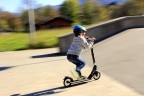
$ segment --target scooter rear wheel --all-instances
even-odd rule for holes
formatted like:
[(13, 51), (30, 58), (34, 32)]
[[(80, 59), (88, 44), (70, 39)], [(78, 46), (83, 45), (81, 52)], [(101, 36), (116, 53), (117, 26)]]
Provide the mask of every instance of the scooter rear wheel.
[(71, 86), (71, 82), (73, 82), (73, 79), (70, 77), (65, 77), (63, 83), (65, 87), (70, 87)]
[(101, 74), (101, 73), (97, 71), (93, 73), (93, 79), (98, 80), (100, 78)]

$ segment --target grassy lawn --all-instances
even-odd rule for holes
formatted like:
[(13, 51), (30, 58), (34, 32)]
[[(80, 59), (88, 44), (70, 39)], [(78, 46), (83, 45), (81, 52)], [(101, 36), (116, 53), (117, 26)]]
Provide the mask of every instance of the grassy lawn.
[[(30, 40), (29, 39), (29, 34), (27, 33), (15, 33), (1, 34), (0, 32), (0, 51), (13, 51), (17, 50), (30, 49), (29, 44)], [(34, 48), (44, 48), (57, 47), (58, 45), (58, 39), (57, 37), (64, 34), (71, 32), (72, 32), (72, 28), (70, 27), (68, 28), (55, 29), (47, 30), (41, 30), (36, 32), (35, 39), (36, 37), (35, 43), (33, 47)]]

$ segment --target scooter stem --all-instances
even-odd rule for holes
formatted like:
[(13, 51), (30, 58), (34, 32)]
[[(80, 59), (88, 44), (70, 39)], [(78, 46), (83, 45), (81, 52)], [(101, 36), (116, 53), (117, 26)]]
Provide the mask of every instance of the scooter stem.
[(91, 53), (93, 61), (94, 66), (95, 64), (95, 59), (94, 55), (93, 46), (91, 49)]

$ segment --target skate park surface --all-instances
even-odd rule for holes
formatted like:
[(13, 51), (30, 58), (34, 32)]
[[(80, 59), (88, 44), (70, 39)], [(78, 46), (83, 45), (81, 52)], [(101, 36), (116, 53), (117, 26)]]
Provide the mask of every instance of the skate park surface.
[[(0, 52), (0, 96), (58, 96), (144, 96), (144, 69), (143, 71), (144, 66), (143, 62), (144, 54), (144, 28), (138, 28), (136, 29), (129, 29), (94, 45), (94, 51), (97, 65), (98, 69), (101, 73), (101, 78), (98, 80), (84, 84), (78, 85), (72, 87), (66, 88), (63, 85), (63, 78), (66, 76), (72, 76), (70, 71), (74, 69), (76, 66), (67, 61), (65, 54), (59, 54), (58, 48), (44, 49), (32, 50), (16, 51), (4, 52)], [(87, 64), (82, 71), (83, 75), (87, 76), (90, 72), (92, 68), (92, 61), (90, 53), (90, 50), (85, 50), (81, 56), (85, 59)]]

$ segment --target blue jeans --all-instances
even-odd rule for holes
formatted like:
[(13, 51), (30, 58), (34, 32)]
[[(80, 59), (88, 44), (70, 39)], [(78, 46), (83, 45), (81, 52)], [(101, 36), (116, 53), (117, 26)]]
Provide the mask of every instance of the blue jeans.
[(71, 62), (76, 65), (76, 70), (81, 77), (81, 70), (85, 65), (85, 61), (84, 61), (80, 58), (79, 57), (79, 56), (71, 54), (68, 54), (67, 57), (67, 59)]

